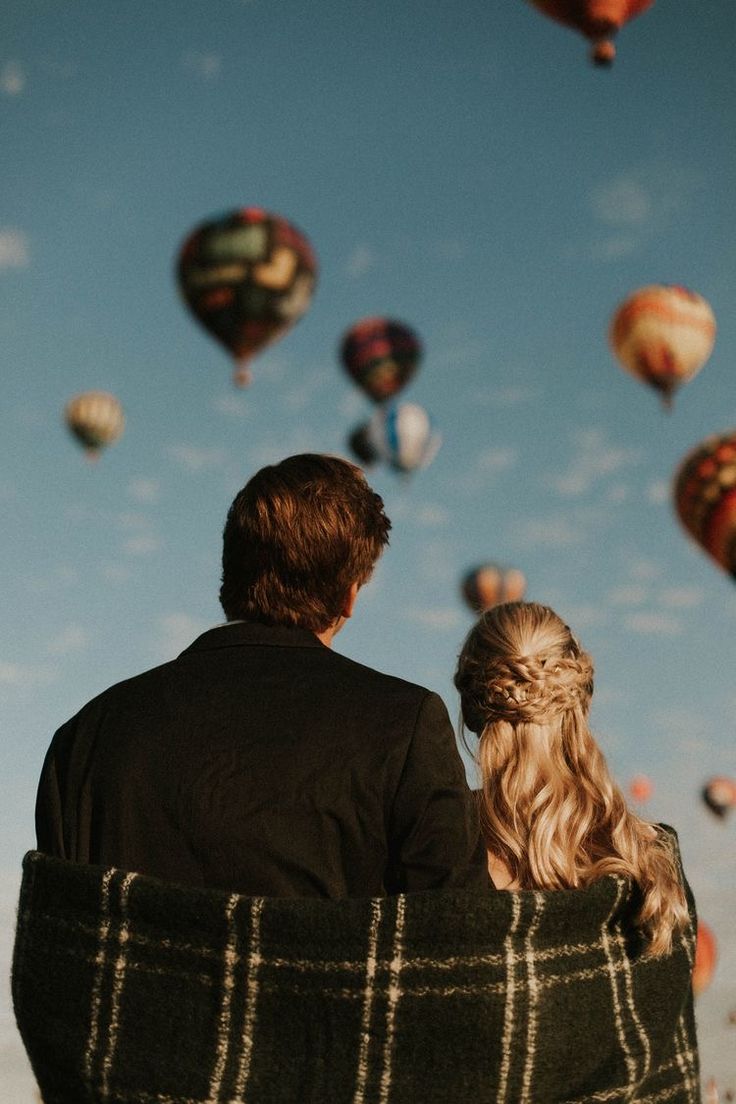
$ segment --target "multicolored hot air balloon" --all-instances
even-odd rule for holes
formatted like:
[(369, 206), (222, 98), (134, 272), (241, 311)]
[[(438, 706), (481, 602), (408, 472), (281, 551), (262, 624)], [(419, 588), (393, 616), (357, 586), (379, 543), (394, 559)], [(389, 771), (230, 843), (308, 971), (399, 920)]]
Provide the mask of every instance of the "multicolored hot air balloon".
[(351, 327), (344, 335), (341, 343), (340, 356), (343, 366), (354, 381), (374, 402), (380, 403), (396, 395), (406, 385), (416, 372), (423, 352), (421, 341), (413, 330), (404, 324), (386, 317), (364, 318)]
[(687, 455), (675, 476), (674, 501), (677, 514), (684, 527), (701, 547), (727, 572), (736, 579), (736, 430), (708, 438)]
[(227, 349), (237, 361), (233, 379), (238, 386), (247, 386), (251, 381), (249, 362), (256, 353), (282, 337), (309, 308), (317, 274), (317, 261), (307, 238), (284, 218), (255, 207), (248, 207), (200, 224), (185, 241), (179, 253), (177, 268), (178, 281), (185, 301), (202, 326)]
[(648, 801), (652, 795), (653, 791), (653, 786), (651, 780), (645, 775), (640, 774), (635, 776), (629, 781), (628, 788), (629, 794), (634, 801), (642, 804)]
[(75, 438), (85, 449), (88, 459), (96, 461), (102, 449), (117, 441), (123, 433), (125, 422), (123, 409), (118, 399), (113, 395), (103, 391), (88, 391), (75, 396), (67, 403), (64, 414), (66, 425)]
[(407, 473), (427, 467), (432, 461), (441, 445), (441, 436), (434, 429), (428, 414), (420, 405), (412, 403), (400, 403), (380, 407), (364, 428), (364, 435), (361, 442), (363, 447), (372, 449), (377, 459), (383, 460), (396, 471)]
[(719, 818), (725, 818), (730, 811), (736, 807), (736, 779), (725, 777), (716, 777), (709, 780), (702, 789), (702, 798), (707, 807)]
[(591, 59), (597, 66), (610, 66), (613, 62), (616, 52), (613, 38), (624, 24), (643, 12), (653, 4), (655, 0), (529, 0), (535, 7), (551, 18), (578, 31), (592, 42)]
[(501, 603), (519, 601), (523, 599), (526, 589), (526, 579), (522, 572), (515, 568), (506, 568), (493, 563), (488, 563), (475, 567), (467, 572), (461, 581), (461, 593), (469, 608), (476, 613), (482, 613)]
[(609, 337), (614, 354), (627, 371), (659, 392), (666, 407), (671, 405), (673, 395), (679, 386), (693, 377), (703, 366), (710, 355), (715, 341), (716, 321), (711, 307), (703, 297), (681, 286), (651, 285), (636, 291), (620, 305), (611, 322)]
[(715, 969), (717, 958), (717, 945), (715, 937), (709, 926), (703, 921), (699, 919), (697, 923), (697, 933), (695, 955), (692, 978), (693, 991), (695, 996), (700, 995), (709, 986)]

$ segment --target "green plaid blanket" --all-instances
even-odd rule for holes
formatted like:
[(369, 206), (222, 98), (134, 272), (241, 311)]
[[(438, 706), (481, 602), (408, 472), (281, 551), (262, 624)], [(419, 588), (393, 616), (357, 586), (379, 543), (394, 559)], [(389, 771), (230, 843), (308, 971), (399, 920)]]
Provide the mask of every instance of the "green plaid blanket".
[(583, 1101), (689, 1104), (700, 1100), (690, 977), (694, 933), (679, 938), (670, 957), (648, 959), (631, 933), (632, 894), (626, 881), (608, 876), (586, 890), (554, 892), (442, 892), (383, 898), (339, 901), (249, 898), (225, 892), (176, 886), (124, 871), (78, 866), (30, 852), (25, 861), (13, 969), (13, 993), (17, 1020), (46, 1104), (139, 1102), (145, 1104), (459, 1104)]

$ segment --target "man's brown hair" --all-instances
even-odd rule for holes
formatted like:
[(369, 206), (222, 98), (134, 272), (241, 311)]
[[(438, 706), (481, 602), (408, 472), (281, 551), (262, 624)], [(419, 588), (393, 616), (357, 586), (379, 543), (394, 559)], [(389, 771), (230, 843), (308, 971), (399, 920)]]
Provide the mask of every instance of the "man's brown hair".
[(259, 470), (236, 496), (228, 513), (223, 536), (223, 569), (220, 601), (228, 620), (245, 619), (274, 624), (298, 625), (316, 632), (322, 632), (340, 616), (351, 583), (365, 584), (387, 541), (391, 523), (384, 513), (382, 499), (369, 487), (360, 469), (347, 461), (328, 455), (300, 454)]

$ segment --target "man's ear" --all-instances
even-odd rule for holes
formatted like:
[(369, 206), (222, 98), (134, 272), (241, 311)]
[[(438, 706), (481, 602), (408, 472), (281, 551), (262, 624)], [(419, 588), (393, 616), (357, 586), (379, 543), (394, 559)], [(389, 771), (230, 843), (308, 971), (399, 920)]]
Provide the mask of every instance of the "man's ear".
[(344, 603), (341, 612), (341, 616), (347, 619), (351, 617), (356, 601), (359, 588), (359, 584), (353, 581), (345, 597)]

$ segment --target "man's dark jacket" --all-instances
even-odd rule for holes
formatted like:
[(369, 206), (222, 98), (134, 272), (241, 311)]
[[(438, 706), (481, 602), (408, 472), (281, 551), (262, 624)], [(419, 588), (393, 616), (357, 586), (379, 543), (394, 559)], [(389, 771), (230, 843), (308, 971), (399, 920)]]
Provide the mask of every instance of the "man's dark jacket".
[(46, 757), (37, 797), (36, 824), (39, 851), (76, 862), (114, 866), (170, 881), (266, 896), (360, 897), (452, 886), (489, 886), (485, 856), (451, 725), (441, 698), (423, 688), (377, 672), (335, 653), (307, 630), (234, 621), (204, 633), (175, 660), (108, 689), (57, 731)]

